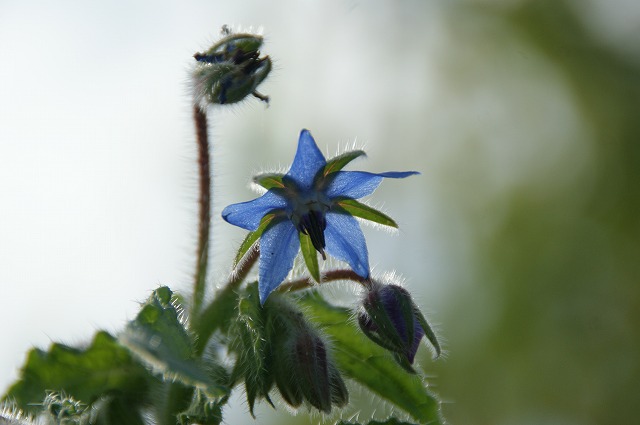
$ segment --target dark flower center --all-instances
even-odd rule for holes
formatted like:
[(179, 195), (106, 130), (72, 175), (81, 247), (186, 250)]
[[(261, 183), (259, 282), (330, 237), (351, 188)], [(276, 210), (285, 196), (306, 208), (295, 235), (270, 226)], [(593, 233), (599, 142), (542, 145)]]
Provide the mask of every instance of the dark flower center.
[(326, 260), (326, 255), (324, 251), (325, 243), (324, 231), (326, 228), (326, 221), (324, 212), (316, 209), (310, 209), (307, 213), (302, 215), (297, 225), (297, 229), (302, 233), (309, 236), (314, 247), (322, 256), (323, 260)]

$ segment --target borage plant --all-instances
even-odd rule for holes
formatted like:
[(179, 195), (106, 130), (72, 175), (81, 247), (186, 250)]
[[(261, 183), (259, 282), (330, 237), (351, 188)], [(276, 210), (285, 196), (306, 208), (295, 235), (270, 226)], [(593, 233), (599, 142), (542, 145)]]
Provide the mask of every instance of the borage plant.
[[(357, 200), (372, 193), (384, 178), (403, 179), (417, 172), (393, 172), (375, 173), (343, 170), (351, 161), (365, 154), (359, 149), (325, 160), (309, 131), (302, 130), (293, 162), (287, 174), (260, 174), (253, 179), (265, 192), (257, 199), (228, 206), (222, 211), (223, 220), (250, 231), (236, 254), (230, 279), (205, 306), (210, 237), (211, 189), (207, 113), (218, 105), (237, 103), (251, 95), (267, 103), (269, 99), (255, 90), (271, 71), (270, 57), (259, 55), (263, 39), (258, 35), (231, 32), (224, 28), (223, 38), (207, 51), (194, 55), (194, 117), (198, 143), (200, 180), (199, 233), (193, 291), (189, 299), (164, 286), (154, 290), (137, 315), (117, 336), (100, 330), (89, 345), (81, 349), (54, 343), (47, 352), (35, 348), (28, 355), (19, 380), (9, 388), (0, 411), (0, 423), (31, 424), (221, 424), (224, 408), (233, 390), (243, 387), (251, 416), (256, 402), (263, 401), (276, 408), (276, 401), (298, 411), (319, 412), (326, 421), (338, 422), (349, 402), (349, 388), (360, 386), (396, 408), (385, 423), (443, 423), (439, 403), (413, 365), (422, 337), (428, 340), (436, 358), (441, 348), (431, 327), (406, 290), (393, 278), (377, 278), (370, 273), (367, 245), (357, 219), (367, 220), (383, 226), (398, 227), (390, 217)], [(329, 303), (317, 288), (336, 281), (354, 283), (362, 294), (352, 309)], [(327, 254), (346, 266), (321, 271), (319, 257), (327, 259)], [(301, 252), (307, 272), (291, 272), (296, 257)], [(258, 261), (257, 281), (250, 273)]]

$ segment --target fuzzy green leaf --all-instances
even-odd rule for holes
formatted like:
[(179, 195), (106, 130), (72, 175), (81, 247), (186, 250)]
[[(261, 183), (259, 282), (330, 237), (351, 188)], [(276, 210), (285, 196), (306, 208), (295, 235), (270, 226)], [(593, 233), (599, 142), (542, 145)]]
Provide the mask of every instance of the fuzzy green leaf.
[(320, 282), (320, 270), (317, 256), (317, 252), (313, 244), (309, 235), (300, 232), (299, 237), (301, 249), (305, 263), (309, 272), (313, 278), (316, 282)]
[(408, 413), (420, 423), (443, 424), (440, 409), (440, 402), (429, 390), (421, 377), (408, 373), (394, 361), (387, 351), (367, 339), (353, 323), (351, 310), (331, 305), (316, 293), (307, 293), (299, 301), (309, 313), (309, 317), (327, 333), (332, 341), (333, 355), (343, 373)]
[(259, 185), (268, 190), (275, 188), (285, 188), (283, 181), (284, 174), (274, 173), (267, 173), (258, 175), (253, 178), (254, 183)]
[(397, 223), (391, 218), (385, 214), (371, 207), (356, 200), (350, 199), (344, 199), (337, 202), (338, 205), (352, 215), (364, 219), (383, 225), (398, 228)]
[(80, 349), (56, 343), (51, 346), (48, 352), (33, 348), (28, 354), (26, 362), (22, 369), (21, 377), (8, 391), (4, 398), (14, 400), (19, 408), (28, 413), (34, 414), (41, 410), (47, 393), (56, 392), (63, 393), (83, 403), (91, 404), (105, 394), (116, 393), (130, 407), (139, 406), (147, 401), (148, 383), (152, 379), (147, 370), (132, 359), (128, 350), (118, 344), (114, 337), (104, 331), (99, 331), (86, 349)]
[(120, 342), (155, 371), (189, 386), (194, 386), (205, 390), (212, 396), (221, 396), (228, 393), (227, 389), (211, 380), (194, 354), (194, 346), (191, 336), (180, 319), (181, 308), (171, 290), (165, 286), (154, 291), (135, 319), (129, 323), (119, 338)]
[(259, 226), (255, 231), (249, 232), (243, 242), (242, 242), (234, 259), (233, 266), (235, 269), (245, 256), (253, 247), (274, 218), (276, 214), (266, 214), (262, 219)]
[(339, 171), (343, 168), (349, 163), (355, 159), (361, 156), (366, 156), (365, 152), (361, 150), (353, 150), (355, 151), (346, 152), (333, 158), (329, 159), (324, 167), (323, 172), (323, 176)]

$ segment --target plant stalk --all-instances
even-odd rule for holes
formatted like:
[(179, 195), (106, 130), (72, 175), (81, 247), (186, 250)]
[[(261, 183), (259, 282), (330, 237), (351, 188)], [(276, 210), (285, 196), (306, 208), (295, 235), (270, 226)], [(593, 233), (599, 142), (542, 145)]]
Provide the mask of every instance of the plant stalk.
[(194, 318), (198, 317), (204, 297), (206, 285), (207, 270), (209, 257), (211, 209), (211, 181), (210, 158), (208, 132), (208, 125), (206, 111), (196, 104), (194, 107), (193, 114), (197, 137), (198, 153), (199, 183), (198, 242), (196, 256), (196, 267), (194, 277), (194, 285), (191, 316)]

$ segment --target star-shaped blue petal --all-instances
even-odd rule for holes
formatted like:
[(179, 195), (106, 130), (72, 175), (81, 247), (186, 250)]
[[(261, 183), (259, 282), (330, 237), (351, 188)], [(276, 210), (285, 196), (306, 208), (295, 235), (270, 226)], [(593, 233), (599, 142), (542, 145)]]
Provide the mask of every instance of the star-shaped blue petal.
[[(352, 200), (350, 206), (357, 199), (371, 194), (385, 178), (405, 178), (418, 172), (400, 172), (372, 173), (357, 171), (340, 171), (343, 165), (327, 168), (327, 162), (308, 130), (301, 130), (294, 160), (288, 172), (280, 178), (279, 187), (272, 188), (262, 196), (252, 201), (230, 205), (223, 210), (222, 215), (227, 222), (251, 231), (264, 228), (260, 236), (259, 281), (260, 300), (263, 304), (270, 293), (282, 283), (293, 266), (294, 259), (300, 248), (300, 237), (310, 237), (314, 248), (325, 258), (325, 249), (332, 256), (347, 263), (358, 275), (366, 279), (370, 272), (366, 242), (357, 220), (353, 217), (358, 209), (350, 210), (342, 203), (345, 199)], [(360, 217), (376, 221), (376, 217), (384, 218), (383, 224), (395, 223), (383, 214), (368, 207), (362, 209), (367, 211), (369, 215)], [(274, 219), (265, 227), (260, 225), (263, 217), (274, 213)]]

